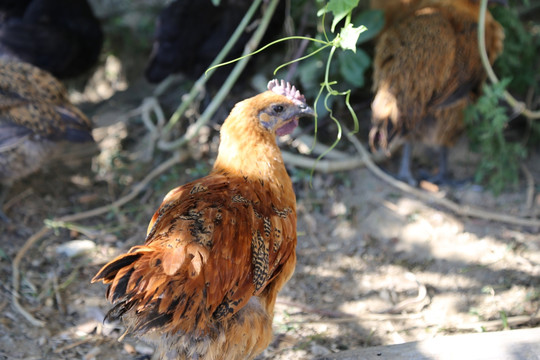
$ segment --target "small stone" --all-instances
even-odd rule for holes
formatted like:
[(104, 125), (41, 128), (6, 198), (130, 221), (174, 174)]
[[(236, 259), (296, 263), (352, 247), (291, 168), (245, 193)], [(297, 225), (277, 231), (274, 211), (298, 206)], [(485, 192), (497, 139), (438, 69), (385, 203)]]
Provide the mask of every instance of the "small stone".
[(136, 352), (142, 355), (153, 355), (154, 351), (155, 350), (151, 347), (143, 344), (137, 344), (135, 347)]
[(89, 240), (73, 240), (60, 245), (56, 249), (56, 254), (63, 255), (69, 257), (76, 257), (88, 253), (92, 252), (96, 250), (96, 245), (93, 241)]
[(321, 356), (327, 355), (331, 353), (331, 351), (325, 347), (322, 346), (315, 343), (312, 343), (310, 349), (312, 354), (318, 357)]
[(136, 350), (134, 346), (130, 344), (126, 343), (125, 343), (123, 347), (125, 352), (126, 352), (131, 355), (132, 355), (136, 354)]

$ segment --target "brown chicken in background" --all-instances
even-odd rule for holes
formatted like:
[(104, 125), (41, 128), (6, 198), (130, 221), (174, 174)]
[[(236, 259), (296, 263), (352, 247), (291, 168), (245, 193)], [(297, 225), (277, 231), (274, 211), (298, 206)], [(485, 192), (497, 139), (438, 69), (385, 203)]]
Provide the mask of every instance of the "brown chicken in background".
[(266, 348), (271, 340), (273, 312), (277, 294), (292, 275), (296, 260), (296, 211), (295, 194), (276, 141), (276, 136), (290, 133), (298, 124), (299, 117), (313, 116), (313, 110), (306, 105), (304, 97), (290, 84), (274, 80), (269, 83), (267, 91), (236, 104), (221, 128), (219, 152), (210, 175), (169, 191), (150, 223), (144, 245), (136, 246), (105, 265), (92, 280), (108, 283), (107, 297), (114, 305), (107, 315), (108, 319), (124, 318), (128, 330), (157, 345), (156, 355), (160, 359), (252, 359)]
[[(9, 188), (13, 182), (30, 174), (40, 169), (48, 160), (62, 141), (75, 142), (85, 142), (94, 141), (91, 134), (92, 126), (90, 120), (68, 100), (66, 90), (62, 84), (50, 74), (32, 65), (15, 60), (0, 57), (0, 182), (3, 186), (0, 195), (0, 209)], [(0, 217), (6, 220), (6, 216), (0, 210)]]
[[(452, 146), (464, 129), (463, 111), (469, 103), (475, 100), (486, 77), (479, 55), (477, 36), (477, 22), (479, 11), (479, 0), (413, 0), (409, 7), (405, 4), (405, 0), (383, 1), (377, 5), (390, 4), (386, 18), (392, 21), (379, 36), (376, 43), (374, 61), (373, 89), (376, 93), (372, 105), (372, 127), (369, 138), (372, 149), (378, 144), (383, 148), (387, 147), (389, 135), (400, 134), (406, 138), (398, 177), (412, 184), (417, 184), (410, 169), (411, 143), (419, 142), (429, 145), (442, 147), (438, 174), (427, 180), (437, 183), (445, 182), (447, 174), (447, 148)], [(491, 64), (502, 51), (504, 35), (502, 27), (487, 12), (485, 25), (487, 51)], [(396, 10), (400, 14), (391, 14)]]

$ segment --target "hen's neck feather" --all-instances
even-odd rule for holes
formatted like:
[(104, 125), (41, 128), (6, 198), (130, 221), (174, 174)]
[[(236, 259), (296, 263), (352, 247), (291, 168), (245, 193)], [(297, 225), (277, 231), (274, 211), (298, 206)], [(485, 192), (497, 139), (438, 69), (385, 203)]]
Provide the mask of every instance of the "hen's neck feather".
[(260, 124), (257, 112), (247, 105), (242, 107), (236, 106), (223, 125), (221, 131), (218, 155), (214, 165), (213, 172), (223, 172), (253, 179), (267, 180), (290, 181), (284, 165), (282, 156), (276, 141), (275, 134), (267, 130)]

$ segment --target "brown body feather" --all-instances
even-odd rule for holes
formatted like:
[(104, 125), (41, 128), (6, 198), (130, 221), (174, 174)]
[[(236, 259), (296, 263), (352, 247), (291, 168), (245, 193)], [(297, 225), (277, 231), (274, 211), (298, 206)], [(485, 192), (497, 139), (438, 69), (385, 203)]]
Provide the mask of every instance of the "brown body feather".
[(13, 182), (38, 170), (53, 154), (61, 142), (92, 142), (92, 125), (89, 119), (69, 101), (66, 90), (62, 84), (49, 73), (29, 64), (13, 59), (0, 57), (0, 182), (9, 186)]
[[(377, 39), (374, 60), (373, 88), (375, 95), (372, 105), (372, 129), (370, 133), (370, 143), (373, 148), (378, 144), (385, 149), (389, 137), (388, 132), (405, 134), (409, 139), (431, 145), (451, 146), (463, 130), (463, 111), (468, 104), (475, 99), (486, 76), (479, 56), (477, 37), (477, 22), (479, 7), (477, 0), (434, 0), (412, 1), (408, 4), (402, 0), (380, 2), (379, 8), (387, 4), (387, 19), (391, 21)], [(493, 62), (501, 51), (504, 35), (502, 27), (488, 13), (486, 17), (486, 45), (490, 61)]]
[(273, 310), (277, 294), (292, 274), (295, 266), (296, 226), (295, 196), (275, 139), (275, 129), (268, 130), (262, 123), (267, 120), (268, 109), (278, 104), (293, 109), (297, 107), (285, 97), (269, 91), (237, 104), (222, 127), (219, 153), (212, 172), (207, 176), (170, 191), (150, 222), (144, 245), (136, 246), (103, 267), (93, 280), (111, 284), (106, 295), (114, 305), (108, 317), (124, 317), (130, 330), (157, 344), (159, 359), (251, 359), (267, 347), (272, 335)]

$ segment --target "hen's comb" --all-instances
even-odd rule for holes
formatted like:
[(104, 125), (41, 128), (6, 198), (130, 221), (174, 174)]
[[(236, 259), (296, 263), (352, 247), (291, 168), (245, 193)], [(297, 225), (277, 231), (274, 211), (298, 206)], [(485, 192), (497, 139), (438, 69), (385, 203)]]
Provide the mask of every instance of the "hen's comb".
[(293, 86), (290, 83), (283, 80), (282, 79), (280, 83), (276, 78), (268, 83), (268, 90), (269, 90), (277, 94), (286, 96), (287, 98), (296, 103), (300, 103), (305, 104), (306, 101), (304, 96)]

